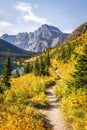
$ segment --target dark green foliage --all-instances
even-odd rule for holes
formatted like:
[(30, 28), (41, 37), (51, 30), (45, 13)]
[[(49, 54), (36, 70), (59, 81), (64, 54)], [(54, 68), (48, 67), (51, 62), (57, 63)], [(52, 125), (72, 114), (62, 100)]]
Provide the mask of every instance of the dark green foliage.
[(49, 50), (46, 54), (42, 54), (37, 57), (32, 64), (32, 62), (29, 62), (24, 68), (24, 74), (34, 72), (34, 74), (38, 76), (42, 76), (49, 75), (49, 68), (51, 64), (50, 59)]
[(2, 86), (0, 84), (0, 93), (3, 93), (4, 91)]
[(64, 59), (66, 56), (66, 51), (65, 47), (62, 46), (61, 51), (61, 59)]
[(32, 63), (28, 62), (30, 63), (27, 63), (24, 67), (24, 74), (28, 74), (28, 73), (32, 72), (33, 67)]
[(46, 68), (44, 58), (41, 54), (39, 63), (40, 71), (39, 72), (40, 76), (45, 75), (45, 66)]
[(28, 72), (28, 64), (24, 66), (24, 74), (27, 74)]
[(34, 74), (38, 76), (40, 73), (39, 60), (37, 57), (36, 60), (35, 59), (33, 70), (34, 68), (33, 72), (34, 70)]
[(51, 65), (49, 52), (48, 50), (45, 60), (45, 64), (49, 67)]
[(45, 73), (47, 75), (49, 75), (49, 68), (51, 65), (49, 52), (48, 50), (46, 57), (45, 58), (45, 66), (46, 64)]
[(3, 92), (7, 89), (6, 85), (5, 87), (3, 83), (0, 83), (0, 93), (5, 93)]
[(10, 87), (10, 82), (9, 81), (11, 74), (11, 62), (9, 56), (8, 56), (6, 60), (6, 62), (4, 66), (4, 69), (2, 75), (2, 79), (3, 77), (2, 81), (5, 86)]
[(42, 56), (41, 54), (40, 59), (40, 76), (44, 76), (47, 75), (48, 77), (49, 73), (49, 68), (51, 65), (50, 58), (49, 51), (44, 55)]
[(75, 65), (75, 69), (76, 69), (74, 73), (73, 75), (72, 73), (72, 79), (73, 77), (72, 81), (69, 82), (68, 85), (69, 88), (73, 88), (77, 89), (80, 88), (84, 88), (85, 89), (86, 88), (87, 90), (87, 45), (84, 46), (83, 54), (80, 54), (77, 58), (77, 64)]
[(67, 62), (67, 60), (69, 60), (71, 56), (74, 52), (75, 45), (72, 45), (68, 43), (67, 44), (61, 45), (59, 50), (56, 50), (56, 53), (58, 53), (57, 56), (58, 54), (58, 59), (60, 60), (64, 60), (62, 61)]
[(45, 53), (47, 54), (41, 55), (37, 58), (36, 59), (34, 63), (34, 68), (33, 66), (34, 72), (34, 74), (40, 76), (41, 76), (49, 75), (49, 70), (50, 64), (51, 66), (50, 59), (49, 52)]

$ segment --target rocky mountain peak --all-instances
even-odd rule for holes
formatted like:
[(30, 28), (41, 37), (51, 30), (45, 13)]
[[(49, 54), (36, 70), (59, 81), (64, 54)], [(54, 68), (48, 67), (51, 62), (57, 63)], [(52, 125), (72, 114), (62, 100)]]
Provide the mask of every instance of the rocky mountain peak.
[(35, 52), (42, 51), (47, 48), (52, 47), (54, 47), (63, 42), (65, 38), (68, 34), (65, 34), (56, 27), (45, 24), (43, 25), (34, 32), (27, 33), (27, 32), (18, 33), (18, 35), (11, 35), (5, 34), (0, 38), (15, 45), (23, 49)]

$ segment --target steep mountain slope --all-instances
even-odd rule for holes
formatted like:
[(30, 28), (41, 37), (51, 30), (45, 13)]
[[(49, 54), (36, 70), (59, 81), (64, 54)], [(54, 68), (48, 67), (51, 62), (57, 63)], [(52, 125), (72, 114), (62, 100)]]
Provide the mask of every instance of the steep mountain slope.
[(8, 51), (11, 55), (15, 56), (20, 55), (21, 57), (24, 56), (30, 56), (32, 53), (19, 48), (1, 39), (0, 40), (0, 55), (4, 55), (2, 56), (7, 55)]
[(65, 38), (64, 42), (66, 42), (70, 40), (72, 40), (78, 36), (79, 36), (86, 31), (87, 31), (87, 22), (82, 24), (78, 27), (70, 34)]
[(33, 33), (34, 32), (26, 33), (28, 32), (22, 33), (17, 34), (19, 35), (11, 35), (5, 34), (1, 36), (1, 40), (2, 39), (15, 45), (18, 47), (22, 48), (23, 49), (35, 52), (42, 51), (46, 49), (47, 48), (54, 47), (63, 42), (66, 37), (69, 34), (66, 34), (62, 32), (57, 28), (53, 26), (51, 26), (44, 24), (46, 25), (43, 25)]
[(87, 41), (87, 23), (83, 23), (83, 24), (76, 28), (75, 31), (74, 31), (66, 37), (66, 38), (63, 43), (63, 45), (62, 43), (59, 47), (55, 48), (54, 53), (53, 52), (52, 56), (58, 58), (60, 60), (64, 60), (66, 63), (74, 53), (77, 53), (75, 51), (77, 47), (78, 49), (76, 50), (80, 51), (83, 47), (84, 45)]

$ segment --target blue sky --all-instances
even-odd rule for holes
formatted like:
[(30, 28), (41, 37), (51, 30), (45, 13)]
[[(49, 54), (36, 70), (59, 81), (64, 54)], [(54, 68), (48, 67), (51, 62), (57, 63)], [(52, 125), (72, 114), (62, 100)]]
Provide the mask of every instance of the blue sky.
[(83, 23), (87, 21), (87, 0), (0, 0), (0, 35), (4, 34), (5, 33), (12, 34), (16, 34), (20, 32), (30, 32), (34, 31), (43, 24), (47, 24), (52, 25), (58, 27), (61, 31), (66, 32), (71, 32), (78, 26)]

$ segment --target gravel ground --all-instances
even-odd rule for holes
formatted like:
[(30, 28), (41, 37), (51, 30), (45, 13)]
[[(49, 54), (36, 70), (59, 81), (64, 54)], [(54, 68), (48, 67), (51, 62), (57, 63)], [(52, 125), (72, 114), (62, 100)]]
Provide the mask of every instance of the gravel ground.
[(66, 125), (62, 117), (60, 110), (60, 108), (57, 101), (56, 100), (56, 99), (53, 93), (53, 86), (47, 89), (47, 94), (50, 102), (50, 106), (46, 109), (41, 111), (46, 117), (47, 120), (51, 126), (52, 130), (72, 130), (70, 128), (66, 127)]

